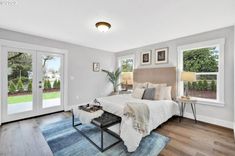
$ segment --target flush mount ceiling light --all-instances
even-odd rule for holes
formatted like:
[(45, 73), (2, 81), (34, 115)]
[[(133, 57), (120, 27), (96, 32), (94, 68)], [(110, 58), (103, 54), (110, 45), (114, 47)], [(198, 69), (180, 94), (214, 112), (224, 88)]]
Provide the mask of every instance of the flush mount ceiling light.
[(111, 24), (110, 24), (106, 22), (97, 22), (95, 25), (99, 31), (103, 32), (107, 32), (111, 27)]

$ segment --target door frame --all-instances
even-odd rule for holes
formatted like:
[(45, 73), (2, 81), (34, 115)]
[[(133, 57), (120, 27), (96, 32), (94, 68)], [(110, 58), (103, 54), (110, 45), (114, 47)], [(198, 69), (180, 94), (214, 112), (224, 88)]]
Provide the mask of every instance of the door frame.
[[(53, 47), (42, 46), (34, 44), (27, 43), (14, 41), (8, 40), (0, 39), (0, 70), (2, 70), (2, 58), (3, 50), (2, 50), (4, 46), (8, 47), (26, 49), (34, 51), (40, 51), (44, 52), (53, 53), (63, 54), (64, 56), (64, 68), (63, 66), (64, 73), (63, 78), (64, 76), (64, 95), (63, 99), (64, 109), (65, 111), (68, 110), (69, 106), (68, 108), (68, 50), (64, 49), (53, 48)], [(0, 126), (2, 122), (2, 84), (2, 76), (3, 76), (0, 71)], [(35, 116), (45, 114), (47, 113), (43, 113), (41, 114), (33, 115)]]

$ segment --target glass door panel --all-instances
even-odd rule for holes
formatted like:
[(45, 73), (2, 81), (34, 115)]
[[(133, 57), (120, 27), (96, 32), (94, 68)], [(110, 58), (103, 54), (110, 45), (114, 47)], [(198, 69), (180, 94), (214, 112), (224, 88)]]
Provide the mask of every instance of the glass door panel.
[(63, 110), (63, 54), (57, 54), (40, 52), (35, 50), (31, 50), (19, 48), (4, 47), (1, 53), (1, 64), (2, 68), (1, 72), (2, 76), (2, 93), (1, 97), (2, 105), (2, 122), (7, 122), (11, 121), (44, 114), (50, 113)]
[(33, 94), (32, 83), (33, 83), (32, 54), (24, 51), (16, 51), (8, 50), (7, 55), (7, 64), (8, 76), (7, 83), (8, 89), (7, 106), (8, 114), (13, 114), (20, 113), (33, 110)]
[(40, 76), (42, 81), (42, 83), (40, 87), (43, 89), (41, 91), (42, 95), (42, 106), (43, 110), (45, 108), (56, 107), (61, 105), (61, 74), (61, 56), (57, 55), (42, 53), (41, 56), (41, 70), (42, 75)]

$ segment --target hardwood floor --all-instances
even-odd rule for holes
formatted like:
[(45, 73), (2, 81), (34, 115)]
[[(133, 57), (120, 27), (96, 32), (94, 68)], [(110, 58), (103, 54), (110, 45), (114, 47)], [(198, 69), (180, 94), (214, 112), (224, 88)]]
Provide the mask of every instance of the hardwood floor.
[[(212, 156), (235, 156), (235, 145), (233, 137), (233, 131), (229, 129), (224, 128), (200, 122), (194, 125), (194, 121), (189, 119), (183, 119), (181, 123), (179, 123), (177, 118), (172, 118), (161, 127), (157, 128), (155, 131), (171, 138), (170, 142), (167, 146), (160, 154), (162, 156), (207, 156), (205, 155)], [(40, 117), (5, 124), (0, 127), (0, 156), (52, 156), (52, 153), (50, 149), (40, 131), (39, 127), (42, 125), (52, 123), (61, 120), (65, 118), (70, 117), (70, 113), (62, 112), (63, 113), (58, 113)]]
[(70, 114), (65, 112), (61, 112), (63, 113), (57, 113), (45, 116), (14, 122), (6, 124), (3, 124), (0, 128), (0, 156), (51, 156), (53, 155), (49, 147), (42, 134), (41, 133), (39, 126), (55, 122), (61, 120), (70, 116)]
[(160, 156), (235, 156), (235, 143), (233, 134), (233, 130), (225, 128), (205, 123), (199, 121), (196, 125), (193, 120), (188, 119), (184, 118), (180, 124), (177, 119), (177, 118), (170, 120), (161, 127), (157, 128), (156, 132), (162, 134), (171, 138), (171, 140), (167, 147), (161, 152)]

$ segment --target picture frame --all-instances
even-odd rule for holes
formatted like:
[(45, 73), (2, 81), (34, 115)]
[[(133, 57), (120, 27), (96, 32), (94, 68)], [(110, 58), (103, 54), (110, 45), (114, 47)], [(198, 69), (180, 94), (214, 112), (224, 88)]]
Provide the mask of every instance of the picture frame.
[(141, 56), (140, 59), (141, 57), (140, 63), (141, 61), (141, 65), (150, 65), (151, 63), (151, 58), (152, 60), (151, 54), (151, 50), (143, 52), (141, 52)]
[(155, 64), (161, 64), (168, 63), (168, 49), (170, 48), (167, 47), (165, 48), (155, 49)]
[(93, 72), (99, 72), (100, 70), (100, 63), (96, 62), (93, 62)]

